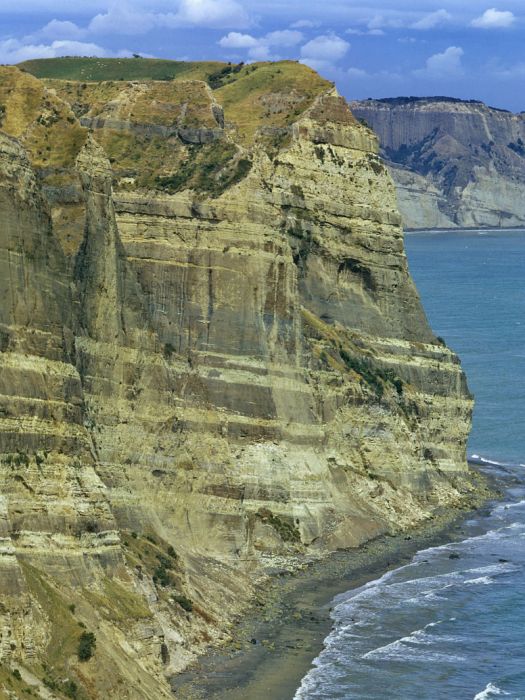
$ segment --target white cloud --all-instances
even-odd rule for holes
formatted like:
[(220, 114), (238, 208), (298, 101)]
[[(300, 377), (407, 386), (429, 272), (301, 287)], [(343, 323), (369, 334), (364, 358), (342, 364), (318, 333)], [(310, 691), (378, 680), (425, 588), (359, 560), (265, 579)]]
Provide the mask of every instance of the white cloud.
[(181, 0), (177, 12), (154, 12), (134, 6), (125, 0), (116, 0), (109, 5), (108, 11), (96, 15), (89, 24), (89, 32), (97, 34), (126, 34), (133, 35), (144, 34), (156, 27), (175, 28), (189, 26), (195, 26), (215, 28), (234, 27), (242, 28), (248, 26), (249, 18), (242, 6), (235, 0)]
[(181, 0), (178, 12), (173, 16), (176, 22), (180, 22), (181, 25), (193, 25), (207, 27), (217, 27), (217, 28), (234, 26), (241, 27), (247, 26), (249, 22), (248, 16), (242, 6), (235, 0)]
[(308, 58), (304, 58), (299, 61), (300, 63), (308, 66), (321, 75), (331, 74), (336, 71), (336, 67), (329, 61), (319, 60)]
[(463, 71), (461, 60), (464, 53), (462, 47), (449, 46), (444, 52), (435, 54), (431, 56), (427, 59), (425, 69), (414, 71), (414, 74), (422, 77), (439, 78), (455, 76), (461, 75)]
[(307, 65), (322, 74), (328, 73), (333, 75), (342, 72), (335, 65), (338, 61), (344, 57), (351, 45), (343, 39), (334, 34), (327, 34), (325, 35), (320, 35), (309, 41), (301, 47), (301, 57), (300, 62)]
[[(66, 40), (60, 40), (54, 41), (50, 44), (27, 44), (15, 39), (10, 39), (0, 42), (0, 63), (10, 64), (37, 58), (51, 58), (68, 55), (83, 56), (92, 56), (107, 57), (115, 54), (94, 43), (81, 42)], [(118, 55), (131, 55), (129, 51), (118, 52)]]
[(304, 38), (302, 32), (291, 30), (272, 31), (264, 37), (264, 41), (271, 46), (288, 47), (295, 46), (301, 42)]
[(157, 25), (156, 17), (153, 13), (140, 11), (135, 9), (124, 2), (114, 2), (110, 6), (107, 12), (96, 15), (90, 22), (88, 28), (89, 32), (96, 34), (123, 34), (134, 35), (147, 33)]
[(452, 19), (452, 15), (445, 9), (441, 9), (428, 14), (412, 24), (411, 28), (419, 30), (424, 30), (431, 29), (444, 24), (448, 22)]
[(367, 25), (369, 30), (381, 30), (385, 28), (390, 28), (395, 29), (404, 27), (407, 23), (400, 16), (394, 15), (389, 16), (385, 16), (381, 14), (376, 14), (368, 21)]
[(227, 35), (222, 37), (218, 42), (221, 47), (226, 48), (240, 48), (247, 49), (255, 47), (259, 45), (260, 40), (248, 34), (244, 34), (237, 32), (229, 32)]
[(74, 23), (70, 21), (61, 21), (54, 18), (35, 35), (36, 36), (53, 40), (70, 39), (78, 39), (83, 38), (86, 34), (86, 30), (79, 27)]
[(298, 45), (304, 38), (301, 32), (294, 30), (277, 30), (269, 33), (261, 37), (255, 37), (249, 34), (243, 34), (236, 32), (231, 32), (219, 40), (219, 45), (224, 48), (243, 49), (247, 49), (249, 58), (253, 60), (278, 60), (280, 57), (272, 53), (271, 49), (280, 48), (290, 48)]
[(333, 63), (344, 57), (350, 47), (350, 44), (335, 34), (320, 35), (311, 40), (301, 47), (301, 57), (306, 60), (323, 61)]
[(501, 11), (494, 8), (486, 10), (483, 14), (472, 21), (471, 26), (478, 28), (490, 29), (495, 28), (506, 28), (511, 26), (515, 22), (515, 17), (513, 13), (509, 11)]
[(451, 13), (444, 9), (439, 9), (421, 16), (420, 12), (415, 11), (415, 2), (414, 9), (408, 9), (404, 11), (385, 8), (383, 13), (376, 13), (364, 20), (368, 31), (364, 31), (357, 29), (351, 29), (346, 32), (350, 34), (384, 34), (384, 30), (394, 29), (393, 30), (406, 28), (420, 30), (426, 30), (441, 26), (453, 19)]

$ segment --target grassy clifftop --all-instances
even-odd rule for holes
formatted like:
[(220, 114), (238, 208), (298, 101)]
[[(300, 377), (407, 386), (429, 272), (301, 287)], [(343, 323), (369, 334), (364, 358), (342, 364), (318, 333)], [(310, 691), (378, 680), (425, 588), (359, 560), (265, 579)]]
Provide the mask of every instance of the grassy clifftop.
[(39, 78), (50, 78), (68, 80), (102, 81), (107, 80), (143, 80), (204, 79), (209, 75), (226, 65), (219, 62), (188, 62), (159, 59), (130, 58), (59, 57), (54, 58), (30, 60), (19, 64), (19, 68), (23, 69)]
[(242, 101), (248, 94), (255, 99), (261, 92), (283, 88), (318, 93), (320, 88), (325, 89), (330, 84), (310, 68), (294, 61), (263, 62), (246, 65), (242, 63), (234, 64), (214, 61), (198, 62), (187, 62), (161, 59), (129, 58), (62, 57), (56, 58), (31, 60), (18, 64), (18, 68), (44, 80), (63, 80), (79, 82), (126, 81), (182, 81), (201, 80), (207, 83), (215, 90), (236, 86), (234, 90), (224, 92), (226, 102)]
[[(151, 59), (110, 59), (66, 57), (28, 61), (18, 66), (0, 68), (0, 105), (4, 107), (0, 126), (9, 133), (20, 138), (29, 149), (36, 165), (60, 167), (72, 161), (85, 140), (88, 127), (105, 151), (113, 167), (116, 186), (160, 189), (172, 192), (190, 188), (216, 195), (246, 175), (250, 170), (252, 146), (257, 143), (273, 153), (288, 141), (292, 124), (311, 107), (316, 98), (333, 86), (310, 68), (294, 61), (264, 62), (247, 65), (210, 62), (197, 63)], [(62, 138), (63, 129), (78, 132), (76, 140)], [(63, 154), (64, 143), (68, 143), (68, 154)], [(32, 101), (30, 109), (26, 106), (29, 94)]]

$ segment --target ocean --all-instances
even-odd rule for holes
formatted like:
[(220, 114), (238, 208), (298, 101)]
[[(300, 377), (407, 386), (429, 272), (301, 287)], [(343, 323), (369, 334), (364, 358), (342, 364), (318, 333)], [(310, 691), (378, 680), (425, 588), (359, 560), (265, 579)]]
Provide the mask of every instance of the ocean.
[(432, 328), (459, 354), (477, 404), (468, 449), (469, 456), (489, 470), (511, 472), (516, 481), (502, 502), (494, 503), (464, 524), (457, 542), (420, 551), (409, 564), (390, 571), (377, 580), (338, 596), (333, 603), (333, 627), (321, 652), (295, 694), (295, 700), (489, 700), (494, 699), (525, 700), (525, 261), (525, 231), (421, 232), (405, 236), (410, 268)]

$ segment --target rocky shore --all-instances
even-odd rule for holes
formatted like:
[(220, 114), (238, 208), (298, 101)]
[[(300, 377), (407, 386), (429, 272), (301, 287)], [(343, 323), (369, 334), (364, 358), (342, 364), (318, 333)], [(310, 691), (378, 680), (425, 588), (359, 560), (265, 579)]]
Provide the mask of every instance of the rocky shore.
[(462, 524), (472, 512), (483, 513), (487, 501), (499, 498), (515, 479), (503, 473), (495, 474), (486, 471), (477, 475), (478, 488), (470, 503), (469, 509), (445, 509), (410, 532), (391, 536), (380, 536), (360, 548), (335, 552), (325, 559), (307, 564), (293, 575), (286, 572), (277, 573), (258, 591), (256, 604), (236, 623), (231, 640), (223, 648), (210, 650), (187, 671), (170, 679), (175, 694), (188, 700), (291, 700), (314, 659), (322, 649), (323, 643), (331, 628), (330, 607), (334, 597), (379, 577), (386, 571), (407, 563), (418, 550), (462, 539)]

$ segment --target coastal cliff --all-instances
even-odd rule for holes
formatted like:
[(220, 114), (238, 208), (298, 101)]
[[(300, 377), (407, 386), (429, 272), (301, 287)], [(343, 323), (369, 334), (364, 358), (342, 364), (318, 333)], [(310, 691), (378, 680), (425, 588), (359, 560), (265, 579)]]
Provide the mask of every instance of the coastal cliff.
[(396, 186), (400, 211), (406, 228), (509, 227), (523, 226), (525, 222), (525, 125), (523, 113), (517, 114), (487, 106), (481, 102), (441, 97), (423, 98), (410, 97), (352, 102), (350, 106), (354, 114), (365, 121), (378, 134), (382, 155), (387, 162)]
[[(169, 80), (41, 80), (15, 67), (0, 67), (0, 287), (0, 433), (2, 612), (0, 681), (8, 698), (30, 685), (54, 698), (170, 698), (169, 679), (211, 643), (221, 642), (266, 575), (344, 547), (354, 547), (382, 533), (401, 532), (429, 519), (444, 506), (466, 507), (474, 492), (464, 455), (472, 404), (458, 359), (430, 330), (408, 271), (393, 183), (379, 156), (375, 135), (356, 120), (334, 87), (304, 65), (284, 63), (195, 68), (193, 75)], [(82, 631), (97, 636), (92, 659), (78, 659), (78, 641)], [(114, 62), (129, 69), (134, 60)]]

